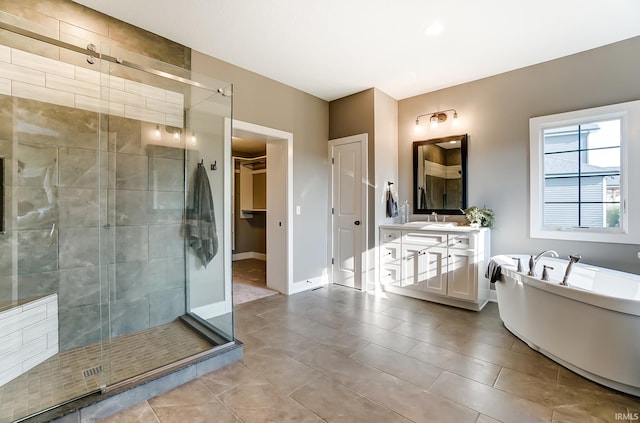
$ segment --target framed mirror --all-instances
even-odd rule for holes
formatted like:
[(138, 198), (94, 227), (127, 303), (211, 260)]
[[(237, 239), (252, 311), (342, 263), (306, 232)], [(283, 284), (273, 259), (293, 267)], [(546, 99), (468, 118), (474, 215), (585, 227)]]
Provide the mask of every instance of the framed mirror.
[(467, 208), (467, 134), (413, 142), (413, 214), (430, 214), (434, 212), (441, 214), (462, 214), (461, 209)]

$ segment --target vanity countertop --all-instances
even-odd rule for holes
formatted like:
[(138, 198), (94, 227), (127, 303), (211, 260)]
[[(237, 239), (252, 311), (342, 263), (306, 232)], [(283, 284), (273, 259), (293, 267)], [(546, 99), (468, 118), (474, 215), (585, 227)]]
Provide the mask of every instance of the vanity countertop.
[(401, 224), (397, 223), (383, 224), (379, 225), (380, 228), (385, 229), (414, 230), (436, 231), (451, 232), (474, 232), (488, 230), (488, 228), (480, 227), (477, 228), (469, 226), (459, 225), (454, 222), (437, 222), (415, 221)]

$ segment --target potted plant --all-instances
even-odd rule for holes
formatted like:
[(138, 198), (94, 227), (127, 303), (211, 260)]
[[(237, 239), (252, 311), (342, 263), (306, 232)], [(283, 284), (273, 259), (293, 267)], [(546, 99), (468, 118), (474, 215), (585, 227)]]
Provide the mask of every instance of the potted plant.
[(480, 208), (476, 206), (472, 206), (468, 208), (463, 210), (461, 209), (469, 223), (473, 227), (487, 227), (491, 228), (494, 224), (495, 214), (492, 209), (484, 208)]

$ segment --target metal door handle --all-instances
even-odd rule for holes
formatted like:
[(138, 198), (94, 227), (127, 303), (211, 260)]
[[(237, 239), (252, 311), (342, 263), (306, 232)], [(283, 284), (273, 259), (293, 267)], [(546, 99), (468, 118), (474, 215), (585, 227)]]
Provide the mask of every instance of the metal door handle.
[(357, 220), (353, 223), (356, 225), (360, 225), (360, 221), (358, 220)]

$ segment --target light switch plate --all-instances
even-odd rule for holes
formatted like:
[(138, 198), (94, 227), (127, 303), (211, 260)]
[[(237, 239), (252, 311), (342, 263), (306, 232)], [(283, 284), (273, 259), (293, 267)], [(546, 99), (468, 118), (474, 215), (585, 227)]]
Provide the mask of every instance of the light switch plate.
[(300, 215), (301, 213), (301, 206), (297, 205), (296, 208), (296, 215)]

